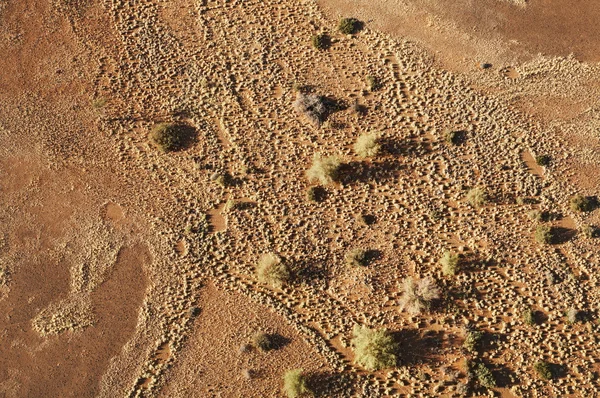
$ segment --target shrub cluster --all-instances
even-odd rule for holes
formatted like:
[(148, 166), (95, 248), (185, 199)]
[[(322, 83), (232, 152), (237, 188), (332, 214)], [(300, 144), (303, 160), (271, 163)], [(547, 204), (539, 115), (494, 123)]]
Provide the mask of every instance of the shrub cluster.
[(151, 139), (162, 151), (167, 152), (176, 151), (183, 148), (185, 139), (182, 129), (177, 125), (170, 123), (160, 123), (154, 127), (151, 133)]
[(549, 155), (540, 155), (536, 157), (536, 163), (541, 166), (548, 166), (550, 163), (551, 159)]
[(298, 91), (296, 96), (296, 100), (293, 104), (294, 109), (299, 113), (305, 116), (311, 123), (317, 127), (321, 125), (325, 118), (327, 113), (327, 107), (323, 98), (315, 94)]
[(362, 158), (374, 157), (379, 153), (381, 146), (379, 142), (380, 136), (378, 133), (367, 133), (369, 134), (364, 134), (358, 137), (354, 145), (354, 150), (357, 155)]
[(488, 196), (484, 188), (477, 187), (470, 190), (467, 194), (466, 198), (468, 203), (474, 207), (479, 207), (487, 203), (488, 199)]
[(310, 394), (312, 393), (308, 386), (307, 377), (302, 369), (294, 369), (286, 372), (284, 376), (284, 390), (288, 398), (296, 398), (301, 396), (305, 394)]
[(539, 361), (534, 364), (534, 369), (538, 376), (541, 378), (545, 380), (549, 380), (553, 378), (553, 374), (551, 366), (548, 362), (544, 361)]
[(535, 233), (535, 239), (538, 243), (545, 244), (552, 244), (555, 238), (555, 233), (552, 227), (548, 225), (541, 224), (537, 226)]
[(572, 197), (570, 201), (570, 207), (572, 211), (584, 212), (588, 212), (593, 210), (595, 206), (594, 200), (589, 197), (585, 197), (581, 195), (577, 195)]
[(323, 185), (326, 185), (332, 182), (339, 180), (339, 170), (341, 166), (341, 163), (338, 157), (332, 156), (324, 158), (317, 154), (313, 158), (312, 166), (307, 171), (307, 176), (310, 183), (318, 182)]
[(312, 43), (313, 47), (319, 50), (323, 50), (327, 48), (327, 46), (329, 39), (328, 35), (324, 33), (319, 33), (321, 34), (314, 35), (312, 38)]
[(343, 34), (353, 34), (358, 30), (360, 26), (360, 22), (355, 18), (342, 18), (339, 23), (338, 26), (339, 31)]
[(345, 259), (346, 264), (353, 266), (366, 266), (368, 258), (367, 257), (367, 251), (361, 248), (355, 248), (350, 251), (346, 254)]
[(353, 339), (350, 341), (354, 349), (355, 358), (355, 362), (362, 366), (369, 371), (374, 371), (395, 366), (397, 362), (397, 355), (398, 345), (394, 340), (392, 335), (385, 329), (371, 329), (363, 326), (355, 325), (353, 332)]

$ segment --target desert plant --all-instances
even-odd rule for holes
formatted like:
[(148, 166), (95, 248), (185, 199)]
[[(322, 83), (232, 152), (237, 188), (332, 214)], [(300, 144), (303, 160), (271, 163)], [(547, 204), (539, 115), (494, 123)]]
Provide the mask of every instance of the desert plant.
[(553, 242), (554, 240), (554, 231), (552, 227), (547, 225), (546, 225), (541, 224), (536, 227), (535, 235), (535, 239), (538, 243), (543, 244), (549, 244)]
[(544, 361), (539, 361), (534, 364), (534, 369), (538, 376), (541, 378), (545, 380), (549, 380), (553, 378), (553, 374), (551, 366), (548, 362)]
[(422, 279), (409, 277), (409, 278), (404, 279), (400, 287), (402, 294), (399, 302), (401, 311), (406, 310), (409, 314), (414, 315), (421, 313), (424, 309), (428, 309), (430, 307), (431, 301), (440, 297), (440, 291), (432, 278), (428, 277)]
[(579, 321), (580, 317), (580, 312), (576, 309), (572, 307), (570, 307), (566, 312), (566, 316), (568, 324), (573, 324)]
[(451, 130), (446, 130), (444, 134), (444, 139), (448, 144), (453, 145), (458, 145), (459, 141), (460, 134), (459, 131)]
[(448, 276), (452, 276), (456, 274), (459, 268), (459, 255), (449, 251), (445, 251), (442, 256), (440, 260), (440, 264), (442, 265), (442, 271), (444, 275)]
[(527, 325), (531, 326), (535, 324), (535, 313), (532, 309), (528, 308), (523, 311), (522, 316), (523, 320)]
[(92, 101), (92, 105), (94, 109), (100, 109), (105, 107), (107, 103), (107, 101), (106, 99), (102, 97), (98, 97)]
[(551, 159), (549, 155), (540, 155), (536, 157), (536, 163), (541, 166), (548, 166), (550, 163)]
[(597, 227), (592, 225), (587, 224), (582, 227), (581, 231), (584, 236), (589, 239), (591, 239), (597, 237), (599, 233)]
[(312, 393), (308, 386), (307, 377), (302, 369), (294, 369), (286, 372), (284, 376), (284, 390), (288, 398), (296, 398), (306, 394), (310, 394)]
[(496, 387), (496, 382), (495, 378), (492, 373), (486, 365), (482, 362), (478, 362), (476, 366), (474, 367), (473, 371), (477, 379), (478, 383), (482, 386), (486, 388), (492, 388)]
[(339, 171), (341, 163), (338, 157), (332, 156), (324, 158), (317, 154), (313, 158), (312, 166), (307, 171), (307, 176), (310, 182), (312, 183), (316, 181), (324, 185), (326, 185), (334, 181), (339, 181)]
[(368, 75), (366, 78), (366, 80), (368, 87), (370, 91), (374, 91), (378, 90), (381, 86), (381, 82), (380, 81), (377, 77), (372, 75)]
[(479, 207), (485, 204), (488, 200), (488, 196), (485, 189), (480, 187), (477, 187), (472, 189), (467, 193), (466, 197), (467, 201), (471, 206), (475, 207)]
[(272, 253), (266, 253), (260, 259), (257, 268), (257, 273), (259, 281), (276, 287), (280, 287), (291, 279), (291, 273), (289, 268), (280, 257)]
[(576, 195), (570, 199), (570, 207), (572, 211), (584, 212), (588, 212), (593, 210), (594, 206), (593, 200), (591, 198), (580, 195)]
[(365, 326), (355, 325), (353, 332), (353, 337), (351, 341), (354, 350), (355, 358), (355, 362), (359, 364), (368, 370), (373, 371), (396, 366), (397, 361), (397, 355), (398, 345), (391, 334), (385, 329), (371, 329)]
[(321, 33), (313, 36), (311, 40), (313, 47), (319, 50), (323, 50), (327, 48), (327, 43), (329, 38), (326, 33)]
[(466, 332), (465, 339), (463, 343), (463, 348), (469, 352), (473, 352), (477, 351), (480, 346), (483, 336), (483, 332), (473, 329), (468, 329)]
[(339, 23), (338, 26), (339, 31), (343, 34), (351, 34), (355, 33), (358, 29), (360, 25), (360, 23), (357, 19), (353, 18), (342, 18)]
[(345, 259), (346, 264), (353, 266), (365, 266), (367, 263), (367, 251), (361, 248), (354, 248), (346, 254)]
[(274, 349), (274, 343), (271, 335), (268, 334), (263, 332), (259, 332), (254, 335), (253, 340), (253, 344), (254, 346), (262, 351), (269, 351), (273, 349)]
[(529, 213), (529, 217), (534, 221), (541, 222), (545, 222), (550, 220), (551, 216), (550, 212), (547, 211), (533, 210)]
[(151, 133), (151, 139), (162, 151), (167, 152), (176, 151), (182, 149), (185, 140), (184, 138), (182, 129), (177, 125), (170, 123), (160, 123), (154, 127)]
[(363, 134), (358, 137), (354, 145), (354, 150), (357, 155), (362, 158), (373, 157), (377, 155), (381, 147), (379, 142), (380, 136), (378, 133), (369, 133), (367, 134)]
[(323, 98), (315, 94), (298, 91), (296, 95), (296, 99), (293, 105), (294, 109), (299, 113), (303, 115), (314, 125), (318, 127), (324, 120), (327, 113), (327, 107)]

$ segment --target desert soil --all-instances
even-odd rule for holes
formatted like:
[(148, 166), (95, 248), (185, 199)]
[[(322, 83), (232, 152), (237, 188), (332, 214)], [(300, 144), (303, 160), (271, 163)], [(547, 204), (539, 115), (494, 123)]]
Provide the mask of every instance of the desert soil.
[[(280, 397), (284, 372), (299, 367), (310, 373), (318, 395), (329, 397), (458, 396), (467, 377), (462, 346), (466, 325), (486, 332), (478, 358), (489, 366), (497, 380), (495, 394), (508, 397), (598, 396), (598, 240), (579, 233), (585, 225), (600, 225), (600, 211), (576, 212), (568, 204), (573, 195), (597, 196), (600, 179), (598, 95), (597, 7), (591, 2), (493, 0), (444, 2), (431, 0), (359, 2), (344, 0), (263, 1), (155, 0), (0, 0), (0, 220), (0, 397)], [(354, 362), (350, 341), (354, 324), (387, 328), (400, 336), (401, 356), (398, 368), (369, 373)], [(407, 277), (432, 277), (446, 294), (429, 311), (414, 316), (400, 310), (400, 282)], [(340, 182), (326, 186), (323, 202), (308, 202), (306, 171), (316, 153), (339, 156), (347, 166)], [(306, 85), (339, 105), (319, 127), (312, 124), (292, 109), (298, 85)], [(195, 141), (182, 151), (163, 153), (149, 139), (149, 132), (159, 122), (182, 123), (195, 129)], [(297, 273), (294, 282), (279, 289), (256, 280), (257, 258), (269, 251), (286, 258)], [(351, 151), (356, 137), (371, 130), (383, 134), (383, 155), (366, 162)], [(549, 211), (560, 239), (553, 245), (540, 245), (533, 238), (537, 223), (529, 215), (534, 211)], [(438, 260), (446, 249), (464, 255), (470, 265), (453, 277), (443, 276)], [(259, 331), (279, 335), (282, 347), (268, 352), (243, 347)], [(348, 267), (343, 257), (356, 246), (378, 253), (367, 267)], [(560, 377), (546, 382), (535, 375), (533, 364), (543, 359), (561, 368)], [(366, 23), (354, 36), (337, 32), (339, 17), (353, 15)], [(476, 209), (464, 199), (472, 187), (485, 187), (491, 201)], [(331, 47), (320, 51), (311, 46), (311, 36), (324, 32), (331, 37)], [(564, 314), (572, 308), (586, 315), (587, 322), (568, 323)], [(449, 145), (445, 139), (447, 130), (461, 131), (461, 145)], [(539, 322), (528, 326), (522, 319), (524, 309), (536, 310)], [(370, 91), (365, 77), (377, 76), (382, 88)], [(551, 164), (541, 168), (534, 160), (548, 154)], [(356, 219), (369, 214), (376, 222), (366, 226)]]

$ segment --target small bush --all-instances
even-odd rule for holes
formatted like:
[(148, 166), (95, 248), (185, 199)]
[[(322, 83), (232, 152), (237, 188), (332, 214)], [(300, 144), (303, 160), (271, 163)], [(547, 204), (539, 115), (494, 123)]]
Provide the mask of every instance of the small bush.
[(311, 40), (313, 47), (319, 50), (324, 50), (326, 49), (328, 45), (329, 39), (328, 35), (324, 33), (314, 35)]
[(315, 154), (312, 165), (307, 171), (307, 177), (311, 183), (316, 182), (326, 185), (332, 182), (339, 180), (339, 171), (341, 164), (339, 158), (334, 156), (323, 158), (318, 154)]
[(276, 287), (280, 287), (291, 279), (291, 273), (288, 266), (284, 263), (280, 257), (271, 253), (267, 253), (260, 258), (257, 269), (257, 273), (259, 281)]
[(570, 201), (570, 207), (572, 211), (584, 212), (588, 212), (594, 210), (594, 202), (591, 198), (580, 195), (575, 195), (577, 196), (572, 197)]
[(346, 254), (345, 259), (346, 264), (353, 266), (363, 266), (367, 265), (367, 251), (361, 248), (355, 248)]
[(479, 349), (483, 336), (483, 332), (476, 330), (467, 330), (463, 344), (463, 348), (469, 352), (475, 352)]
[(540, 361), (534, 364), (534, 369), (538, 376), (543, 379), (545, 380), (549, 380), (553, 378), (553, 374), (551, 366), (548, 362), (544, 361)]
[(479, 384), (484, 387), (490, 389), (496, 387), (496, 382), (495, 378), (492, 373), (488, 368), (483, 362), (479, 362), (474, 369), (474, 373), (477, 378)]
[(284, 376), (284, 390), (288, 398), (296, 398), (301, 396), (305, 394), (310, 394), (312, 393), (308, 386), (307, 377), (304, 373), (302, 369), (296, 369), (287, 371)]
[(401, 311), (406, 310), (409, 314), (414, 315), (421, 313), (424, 309), (429, 309), (431, 301), (440, 297), (440, 292), (433, 279), (428, 277), (423, 279), (413, 278), (405, 278), (400, 287), (402, 294), (399, 302)]
[(151, 139), (162, 151), (167, 152), (176, 151), (182, 149), (185, 143), (185, 139), (183, 129), (179, 126), (169, 123), (162, 123), (155, 126), (151, 134)]
[(381, 89), (381, 83), (379, 79), (375, 76), (369, 74), (366, 78), (367, 86), (368, 84), (369, 91), (377, 91), (380, 87)]
[(342, 18), (339, 23), (338, 27), (339, 31), (343, 34), (353, 34), (359, 29), (360, 25), (360, 23), (357, 19), (353, 18)]
[(263, 332), (259, 332), (254, 336), (253, 340), (253, 344), (254, 346), (262, 351), (269, 351), (275, 348), (275, 345), (273, 341), (272, 336), (268, 334)]
[(325, 119), (327, 112), (327, 107), (322, 97), (315, 94), (305, 93), (298, 91), (296, 95), (296, 99), (293, 105), (294, 109), (299, 113), (305, 116), (311, 123), (317, 127), (319, 127)]
[(479, 207), (487, 203), (488, 199), (488, 196), (484, 188), (477, 187), (479, 188), (474, 188), (469, 191), (466, 196), (467, 201), (471, 206), (475, 207)]
[(369, 371), (374, 371), (395, 366), (397, 362), (397, 354), (398, 346), (389, 332), (385, 329), (371, 329), (363, 326), (355, 325), (353, 332), (353, 337), (351, 341), (354, 350), (355, 358), (355, 362), (362, 366)]
[(527, 325), (531, 326), (535, 324), (535, 313), (532, 309), (528, 308), (523, 311), (522, 316), (523, 320)]
[(540, 155), (536, 157), (536, 163), (541, 166), (548, 166), (550, 163), (551, 159), (549, 155)]
[(324, 199), (325, 193), (323, 188), (321, 187), (316, 186), (312, 186), (307, 189), (306, 194), (307, 199), (312, 202), (320, 202)]
[(580, 312), (576, 309), (572, 307), (566, 311), (566, 315), (567, 321), (569, 324), (573, 324), (579, 321), (580, 319)]
[(582, 234), (587, 238), (589, 239), (596, 238), (599, 234), (598, 228), (592, 225), (587, 224), (589, 225), (584, 225), (581, 230)]
[(358, 137), (354, 145), (354, 150), (357, 155), (362, 158), (373, 157), (379, 153), (381, 146), (379, 142), (380, 135), (376, 133), (370, 133), (368, 134), (364, 134)]
[(448, 144), (453, 145), (458, 145), (460, 140), (460, 133), (459, 131), (451, 130), (447, 130), (444, 135), (444, 139)]
[(456, 274), (459, 268), (459, 255), (452, 253), (446, 250), (440, 260), (440, 264), (442, 265), (442, 271), (444, 275), (448, 276), (452, 276)]
[(546, 225), (541, 224), (537, 226), (535, 233), (535, 239), (538, 243), (543, 244), (551, 244), (554, 240), (554, 231), (552, 227), (547, 225)]
[(105, 107), (107, 103), (107, 101), (105, 98), (101, 97), (100, 97), (93, 100), (92, 105), (94, 109), (101, 109)]
[(540, 222), (545, 222), (550, 220), (551, 216), (551, 214), (547, 211), (532, 210), (529, 214), (529, 216), (533, 221)]

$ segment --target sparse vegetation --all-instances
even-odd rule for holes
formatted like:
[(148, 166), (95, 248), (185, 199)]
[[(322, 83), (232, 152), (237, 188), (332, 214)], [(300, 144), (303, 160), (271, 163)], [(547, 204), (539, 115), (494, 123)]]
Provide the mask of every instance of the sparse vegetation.
[(345, 259), (346, 264), (353, 266), (363, 266), (367, 265), (367, 251), (361, 248), (354, 248), (346, 254)]
[(288, 398), (295, 398), (300, 397), (304, 395), (312, 393), (308, 386), (308, 382), (307, 377), (302, 369), (294, 369), (286, 372), (284, 376), (284, 391)]
[(538, 376), (541, 378), (545, 380), (549, 380), (553, 378), (553, 374), (551, 366), (548, 362), (544, 361), (539, 361), (534, 364), (534, 369)]
[(375, 76), (371, 75), (366, 76), (366, 81), (370, 92), (377, 91), (380, 87), (381, 89), (381, 83), (379, 79)]
[(296, 111), (304, 116), (315, 126), (319, 127), (325, 119), (327, 112), (327, 107), (323, 98), (315, 94), (298, 91), (296, 95), (296, 99), (293, 106)]
[(274, 344), (271, 335), (268, 334), (263, 332), (256, 333), (253, 339), (253, 345), (258, 349), (265, 352), (274, 349)]
[(412, 315), (416, 315), (429, 308), (432, 300), (440, 298), (440, 290), (432, 279), (428, 277), (422, 279), (409, 277), (409, 278), (404, 279), (400, 287), (402, 294), (399, 304), (401, 311), (405, 310)]
[(327, 48), (327, 44), (329, 40), (329, 39), (328, 35), (324, 33), (320, 33), (313, 36), (311, 40), (312, 42), (313, 47), (319, 50), (323, 50)]
[(291, 279), (291, 273), (289, 268), (280, 257), (272, 253), (267, 253), (261, 257), (258, 264), (257, 271), (258, 279), (263, 283), (269, 284), (275, 287), (280, 287)]
[(443, 274), (447, 276), (451, 276), (455, 275), (458, 271), (459, 267), (459, 255), (446, 250), (440, 260), (440, 264), (442, 265), (442, 270)]
[(355, 325), (353, 332), (353, 338), (351, 342), (354, 349), (355, 358), (355, 362), (370, 371), (374, 371), (382, 369), (396, 366), (398, 345), (394, 340), (392, 335), (385, 329), (372, 329), (359, 325)]
[(598, 228), (597, 227), (592, 225), (587, 224), (582, 227), (581, 231), (584, 236), (589, 239), (596, 238), (599, 234)]
[(524, 323), (530, 326), (534, 325), (535, 323), (535, 314), (533, 310), (529, 308), (528, 308), (523, 311), (522, 316)]
[(548, 166), (550, 163), (551, 159), (549, 155), (540, 155), (536, 157), (536, 163), (541, 166)]
[(358, 137), (354, 145), (354, 150), (357, 155), (362, 158), (372, 157), (376, 156), (379, 152), (381, 146), (379, 142), (380, 136), (378, 133), (367, 133), (369, 134), (364, 134)]
[(468, 329), (465, 335), (465, 339), (463, 343), (463, 348), (469, 352), (475, 352), (479, 349), (483, 337), (483, 333), (481, 331), (473, 329)]
[(359, 29), (360, 23), (357, 19), (353, 18), (342, 18), (339, 23), (338, 26), (339, 31), (343, 34), (353, 34)]
[(490, 389), (496, 387), (496, 382), (495, 378), (492, 373), (486, 365), (482, 362), (478, 362), (474, 368), (474, 373), (476, 377), (479, 384), (484, 387)]
[(183, 148), (185, 140), (183, 131), (181, 127), (171, 123), (160, 123), (153, 128), (151, 135), (151, 139), (162, 151), (166, 152), (177, 151)]
[(458, 145), (459, 141), (460, 134), (459, 131), (451, 130), (446, 130), (444, 134), (444, 139), (448, 144), (453, 145)]
[(541, 224), (536, 227), (535, 235), (535, 239), (538, 243), (543, 244), (549, 244), (553, 243), (554, 239), (554, 232), (552, 227), (548, 225)]
[(585, 197), (581, 195), (577, 195), (572, 197), (570, 201), (570, 207), (572, 211), (579, 212), (588, 212), (593, 210), (595, 206), (594, 205), (594, 201), (589, 197)]
[(94, 109), (101, 109), (105, 107), (107, 103), (107, 100), (103, 97), (97, 97), (99, 98), (95, 98), (92, 102), (92, 105)]
[(569, 324), (573, 324), (579, 321), (580, 317), (580, 312), (576, 309), (572, 307), (566, 311), (566, 315), (567, 321)]
[(332, 156), (324, 158), (317, 154), (313, 158), (312, 166), (307, 171), (307, 176), (310, 183), (318, 182), (323, 185), (325, 185), (339, 180), (339, 171), (341, 163), (338, 157)]
[(487, 203), (488, 199), (487, 193), (485, 189), (480, 187), (471, 189), (466, 196), (467, 201), (470, 205), (474, 207), (478, 207), (482, 206)]

